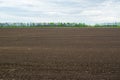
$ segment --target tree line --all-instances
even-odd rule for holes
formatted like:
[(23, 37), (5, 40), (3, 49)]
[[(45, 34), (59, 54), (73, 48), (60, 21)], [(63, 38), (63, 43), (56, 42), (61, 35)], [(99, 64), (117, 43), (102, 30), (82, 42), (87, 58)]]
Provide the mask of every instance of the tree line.
[(86, 27), (89, 26), (84, 23), (56, 23), (50, 22), (52, 23), (0, 23), (0, 27)]
[(0, 23), (0, 28), (23, 28), (36, 27), (120, 27), (120, 23), (108, 23), (98, 24), (92, 25), (88, 25), (84, 23), (57, 23), (51, 22), (49, 23)]
[(120, 23), (118, 22), (119, 23), (115, 22), (116, 23), (105, 23), (93, 25), (96, 27), (120, 27)]

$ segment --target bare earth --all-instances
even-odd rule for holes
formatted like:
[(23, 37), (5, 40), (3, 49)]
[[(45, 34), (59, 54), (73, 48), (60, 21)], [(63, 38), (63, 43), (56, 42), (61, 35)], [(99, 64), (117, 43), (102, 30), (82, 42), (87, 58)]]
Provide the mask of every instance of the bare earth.
[(59, 28), (49, 29), (38, 29), (34, 28), (36, 29), (0, 29), (0, 80), (120, 80), (120, 29), (105, 29), (101, 28), (101, 29), (86, 28), (78, 29), (79, 28), (73, 29), (72, 28), (66, 29), (62, 28), (58, 29)]

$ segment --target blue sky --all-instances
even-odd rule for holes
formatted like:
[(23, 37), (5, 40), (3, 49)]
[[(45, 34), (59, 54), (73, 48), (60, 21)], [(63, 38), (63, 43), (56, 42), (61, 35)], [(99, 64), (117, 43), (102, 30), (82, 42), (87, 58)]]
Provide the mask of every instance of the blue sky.
[(0, 22), (81, 22), (89, 24), (101, 23), (108, 22), (120, 22), (120, 0), (0, 0)]

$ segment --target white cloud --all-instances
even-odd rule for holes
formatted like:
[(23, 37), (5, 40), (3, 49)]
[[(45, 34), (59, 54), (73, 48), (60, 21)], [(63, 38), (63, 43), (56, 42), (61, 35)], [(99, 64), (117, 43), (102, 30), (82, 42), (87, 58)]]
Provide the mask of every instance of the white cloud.
[(81, 15), (86, 16), (95, 16), (102, 15), (104, 13), (100, 10), (84, 10), (86, 11), (82, 11)]
[(120, 22), (120, 2), (119, 0), (94, 0), (96, 1), (90, 0), (68, 0), (70, 1), (64, 0), (0, 0), (0, 20), (2, 22), (6, 21), (7, 22), (11, 21), (16, 22), (14, 21), (22, 22), (20, 21), (33, 22), (48, 22), (52, 21), (59, 22), (83, 22), (92, 24), (93, 23), (113, 22), (115, 21)]

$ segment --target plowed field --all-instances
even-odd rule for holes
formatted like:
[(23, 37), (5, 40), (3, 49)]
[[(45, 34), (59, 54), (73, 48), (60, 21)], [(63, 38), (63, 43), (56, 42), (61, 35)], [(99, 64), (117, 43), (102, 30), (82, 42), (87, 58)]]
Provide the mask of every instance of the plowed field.
[(69, 29), (61, 28), (55, 28), (47, 29), (39, 28), (36, 28), (32, 29), (0, 29), (0, 80), (120, 80), (120, 29), (113, 29), (105, 28), (107, 29), (101, 28), (97, 29), (93, 28), (80, 28), (82, 29), (74, 28), (67, 28)]

